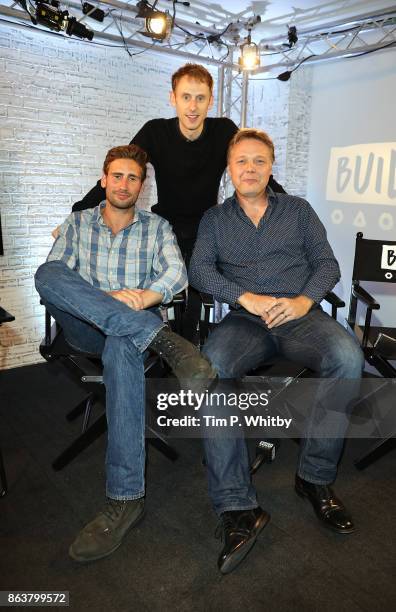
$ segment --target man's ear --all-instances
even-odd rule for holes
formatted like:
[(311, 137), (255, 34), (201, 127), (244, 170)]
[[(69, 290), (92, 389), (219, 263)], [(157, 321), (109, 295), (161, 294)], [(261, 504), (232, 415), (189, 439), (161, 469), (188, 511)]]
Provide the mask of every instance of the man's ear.
[(176, 101), (175, 94), (173, 90), (171, 90), (169, 96), (170, 102), (173, 107), (177, 106), (176, 105)]
[(101, 181), (101, 186), (102, 188), (106, 188), (107, 184), (107, 175), (103, 174), (102, 174)]
[(214, 101), (214, 97), (212, 93), (211, 95), (208, 108), (211, 109), (213, 105)]

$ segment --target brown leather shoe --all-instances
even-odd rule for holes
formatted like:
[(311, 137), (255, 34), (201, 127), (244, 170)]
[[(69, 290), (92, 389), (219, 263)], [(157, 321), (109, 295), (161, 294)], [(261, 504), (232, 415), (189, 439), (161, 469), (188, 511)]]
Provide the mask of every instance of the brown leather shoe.
[(98, 514), (94, 520), (87, 524), (77, 536), (76, 540), (72, 544), (69, 549), (69, 554), (75, 561), (82, 562), (88, 562), (103, 558), (113, 553), (121, 544), (124, 538), (131, 528), (135, 526), (144, 516), (144, 499), (121, 501), (108, 498), (105, 508)]
[(310, 501), (317, 516), (323, 525), (341, 534), (351, 534), (355, 529), (351, 517), (342, 502), (338, 499), (329, 485), (320, 485), (308, 482), (296, 475), (295, 482), (295, 489), (297, 494), (301, 497), (305, 497)]
[(270, 519), (270, 515), (260, 507), (251, 510), (233, 511), (227, 511), (221, 514), (219, 528), (222, 528), (222, 533), (224, 544), (223, 548), (218, 559), (218, 566), (221, 573), (225, 574), (229, 573), (235, 569), (247, 555), (253, 546), (261, 530), (266, 526)]

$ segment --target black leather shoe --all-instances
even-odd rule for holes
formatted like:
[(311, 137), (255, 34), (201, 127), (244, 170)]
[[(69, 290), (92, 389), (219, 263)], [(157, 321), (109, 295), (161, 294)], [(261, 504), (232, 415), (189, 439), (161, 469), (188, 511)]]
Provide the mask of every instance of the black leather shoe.
[(327, 485), (319, 485), (311, 483), (303, 479), (296, 475), (295, 482), (295, 490), (299, 496), (307, 498), (311, 503), (316, 514), (322, 523), (327, 527), (341, 534), (351, 534), (355, 529), (351, 517), (340, 500), (335, 495), (332, 489)]
[(221, 573), (226, 574), (234, 570), (245, 557), (253, 546), (260, 532), (270, 520), (270, 515), (261, 508), (258, 507), (252, 510), (232, 511), (227, 511), (221, 514), (221, 522), (218, 527), (222, 529), (224, 546), (218, 559), (218, 566)]

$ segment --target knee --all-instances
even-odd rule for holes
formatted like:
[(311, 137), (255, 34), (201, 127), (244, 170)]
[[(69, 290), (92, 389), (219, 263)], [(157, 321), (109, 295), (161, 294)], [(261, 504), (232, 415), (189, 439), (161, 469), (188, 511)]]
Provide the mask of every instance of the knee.
[(342, 378), (359, 378), (361, 375), (364, 368), (365, 358), (362, 350), (354, 338), (347, 334), (343, 339), (338, 341), (336, 346), (332, 348), (327, 360), (327, 365), (331, 371), (330, 375)]
[(215, 370), (216, 370), (220, 379), (232, 379), (240, 377), (241, 374), (238, 370), (236, 363), (231, 363), (227, 354), (222, 347), (213, 345), (209, 342), (203, 347), (202, 352), (210, 362)]
[(35, 274), (35, 283), (37, 290), (43, 284), (45, 284), (53, 278), (55, 274), (59, 274), (60, 270), (66, 266), (62, 261), (50, 261), (44, 263), (40, 265)]

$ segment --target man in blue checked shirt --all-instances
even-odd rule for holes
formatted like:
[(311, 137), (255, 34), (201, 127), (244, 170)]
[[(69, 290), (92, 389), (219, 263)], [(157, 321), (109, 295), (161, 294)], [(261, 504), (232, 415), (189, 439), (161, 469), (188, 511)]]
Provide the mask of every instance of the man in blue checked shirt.
[[(333, 288), (340, 276), (339, 267), (327, 239), (324, 227), (307, 201), (287, 194), (275, 194), (268, 185), (274, 159), (274, 146), (269, 136), (260, 130), (247, 129), (238, 131), (231, 141), (228, 150), (228, 168), (236, 193), (222, 205), (206, 212), (201, 221), (190, 267), (190, 283), (199, 290), (210, 293), (218, 300), (230, 304), (231, 311), (213, 331), (203, 349), (221, 379), (238, 379), (276, 354), (310, 368), (321, 378), (301, 442), (295, 484), (296, 492), (309, 500), (322, 524), (338, 533), (349, 534), (354, 530), (352, 519), (329, 485), (335, 480), (348, 422), (347, 413), (354, 399), (358, 396), (364, 357), (355, 339), (319, 306), (325, 294)], [(230, 572), (243, 560), (269, 519), (269, 514), (258, 506), (255, 490), (251, 482), (247, 449), (244, 438), (218, 436), (204, 441), (210, 494), (215, 511), (221, 517), (224, 545), (217, 563), (222, 574)], [(329, 438), (329, 422), (333, 428)]]
[(104, 367), (103, 376), (106, 392), (106, 410), (108, 426), (108, 442), (106, 460), (106, 487), (107, 501), (104, 510), (79, 533), (69, 550), (70, 557), (79, 562), (93, 561), (109, 555), (120, 546), (125, 535), (142, 517), (144, 512), (145, 412), (144, 352), (148, 349), (162, 356), (168, 363), (179, 380), (189, 380), (192, 388), (202, 391), (210, 387), (216, 378), (214, 370), (192, 344), (172, 332), (163, 323), (156, 308), (161, 303), (167, 303), (187, 285), (187, 274), (176, 240), (168, 221), (152, 213), (135, 209), (135, 204), (146, 175), (146, 153), (135, 144), (111, 148), (105, 159), (101, 182), (107, 197), (100, 205), (92, 209), (72, 213), (61, 226), (58, 236), (46, 261), (35, 273), (36, 287), (46, 307), (62, 327), (69, 343), (78, 349), (101, 355)]

